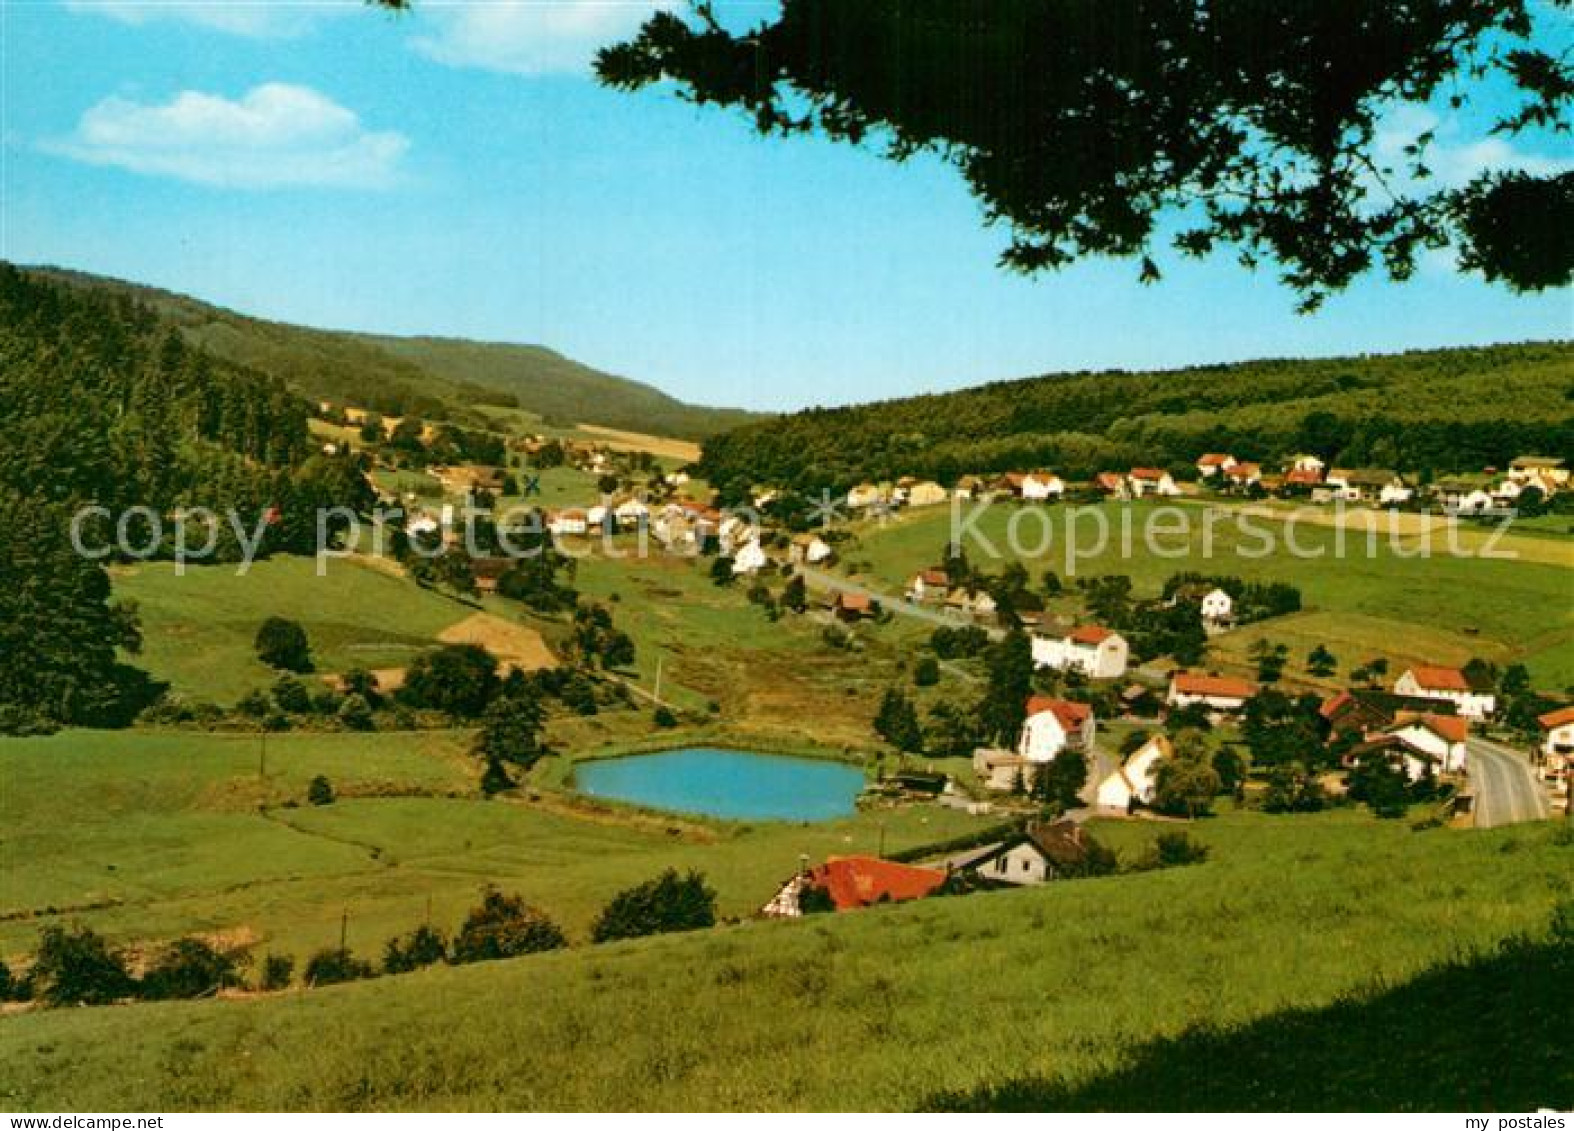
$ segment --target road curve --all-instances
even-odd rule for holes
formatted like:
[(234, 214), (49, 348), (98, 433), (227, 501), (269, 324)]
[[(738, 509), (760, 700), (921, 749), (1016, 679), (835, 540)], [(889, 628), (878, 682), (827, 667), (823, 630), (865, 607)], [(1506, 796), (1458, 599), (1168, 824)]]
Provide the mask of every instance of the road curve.
[(1550, 798), (1523, 754), (1503, 745), (1478, 737), (1468, 741), (1468, 770), (1474, 794), (1474, 823), (1479, 829), (1550, 818), (1552, 814)]

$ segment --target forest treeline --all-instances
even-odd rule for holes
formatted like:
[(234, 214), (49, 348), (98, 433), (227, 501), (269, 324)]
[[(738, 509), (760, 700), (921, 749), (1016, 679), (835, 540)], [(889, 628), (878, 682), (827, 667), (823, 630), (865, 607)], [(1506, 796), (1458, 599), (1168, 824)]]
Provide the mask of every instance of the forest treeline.
[(1047, 468), (1072, 479), (1086, 479), (1101, 471), (1151, 465), (1188, 473), (1198, 455), (1214, 450), (1268, 463), (1291, 453), (1310, 452), (1334, 464), (1444, 474), (1500, 466), (1520, 454), (1574, 455), (1574, 344), (1551, 342), (1326, 360), (1264, 361), (1150, 373), (1076, 373), (1002, 382), (965, 390), (834, 409), (815, 409), (735, 429), (705, 441), (700, 471), (732, 499), (758, 483), (816, 492), (911, 474), (951, 482), (961, 475)]
[[(126, 543), (157, 557), (165, 552), (174, 512), (197, 506), (242, 514), (248, 531), (263, 527), (262, 553), (315, 549), (317, 508), (343, 505), (365, 510), (371, 501), (365, 475), (353, 460), (314, 453), (307, 437), (308, 405), (279, 379), (225, 362), (187, 344), (182, 335), (126, 294), (98, 294), (52, 284), (0, 263), (0, 530), (0, 733), (69, 722), (113, 722), (138, 708), (151, 691), (144, 676), (120, 661), (140, 640), (135, 610), (112, 602), (104, 562), (80, 556), (70, 543), (73, 517), (90, 505), (105, 510), (81, 527), (82, 541), (96, 548), (109, 542), (119, 515), (134, 513), (124, 529)], [(234, 535), (225, 533), (217, 554), (235, 557)]]

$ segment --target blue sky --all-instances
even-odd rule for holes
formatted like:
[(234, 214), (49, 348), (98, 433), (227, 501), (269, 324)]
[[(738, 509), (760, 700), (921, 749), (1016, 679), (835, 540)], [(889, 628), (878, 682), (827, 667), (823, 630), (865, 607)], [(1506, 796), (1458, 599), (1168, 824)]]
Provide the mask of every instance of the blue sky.
[[(259, 316), (328, 327), (536, 342), (695, 401), (773, 409), (874, 399), (1064, 369), (1150, 367), (1570, 336), (1574, 323), (1570, 293), (1522, 297), (1456, 276), (1436, 257), (1405, 286), (1368, 278), (1308, 318), (1269, 272), (1247, 274), (1226, 257), (1202, 264), (1168, 262), (1165, 282), (1141, 287), (1131, 262), (1087, 262), (1058, 274), (1022, 279), (994, 266), (1006, 233), (987, 229), (956, 174), (932, 159), (895, 167), (872, 154), (815, 140), (763, 141), (727, 112), (692, 108), (657, 90), (631, 96), (599, 89), (584, 69), (593, 46), (631, 29), (648, 6), (637, 3), (425, 4), (414, 17), (394, 18), (350, 4), (128, 3), (121, 0), (0, 0), (0, 257), (23, 263), (52, 263), (160, 285)], [(1443, 159), (1462, 176), (1484, 164), (1567, 165), (1569, 154), (1535, 138), (1483, 149), (1442, 122)]]

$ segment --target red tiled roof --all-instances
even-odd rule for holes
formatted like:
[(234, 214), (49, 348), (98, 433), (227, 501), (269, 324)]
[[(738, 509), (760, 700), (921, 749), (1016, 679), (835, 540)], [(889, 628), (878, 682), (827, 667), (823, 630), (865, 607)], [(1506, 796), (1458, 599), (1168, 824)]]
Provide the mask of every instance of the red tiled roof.
[(916, 867), (865, 856), (831, 857), (826, 863), (811, 870), (808, 877), (809, 886), (826, 889), (838, 911), (851, 910), (882, 902), (899, 902), (928, 896), (946, 880), (946, 873), (933, 869)]
[(1314, 485), (1322, 483), (1322, 474), (1320, 470), (1313, 468), (1306, 469), (1291, 469), (1284, 477), (1286, 483), (1300, 485)]
[(1206, 453), (1200, 457), (1197, 462), (1199, 466), (1220, 466), (1234, 458), (1227, 454), (1221, 453)]
[(1097, 484), (1102, 488), (1109, 490), (1118, 490), (1122, 485), (1123, 479), (1118, 473), (1112, 472), (1102, 472), (1097, 475), (1096, 480)]
[(1159, 480), (1166, 474), (1162, 469), (1152, 468), (1132, 468), (1130, 472), (1130, 478), (1140, 480)]
[(1260, 475), (1260, 463), (1240, 462), (1227, 469), (1226, 473), (1230, 478), (1244, 479)]
[(1472, 690), (1463, 672), (1458, 669), (1426, 665), (1418, 665), (1410, 668), (1409, 672), (1413, 677), (1418, 686), (1430, 690), (1440, 690), (1466, 692)]
[(1574, 723), (1574, 705), (1569, 705), (1538, 716), (1538, 722), (1542, 729), (1549, 730), (1562, 726)]
[(1033, 696), (1027, 702), (1026, 715), (1030, 717), (1047, 711), (1053, 713), (1061, 724), (1067, 731), (1078, 730), (1092, 714), (1089, 704), (1073, 702), (1049, 696)]
[(924, 584), (944, 587), (949, 584), (949, 578), (946, 570), (936, 569), (929, 569), (921, 572), (920, 577)]
[(1395, 730), (1411, 725), (1420, 725), (1429, 729), (1439, 736), (1452, 743), (1466, 742), (1469, 732), (1469, 724), (1467, 719), (1462, 716), (1449, 716), (1401, 711), (1396, 718)]
[(1321, 704), (1319, 711), (1320, 716), (1326, 720), (1331, 720), (1337, 716), (1346, 705), (1354, 701), (1353, 696), (1347, 691), (1341, 691)]
[(838, 607), (852, 611), (868, 611), (871, 606), (871, 598), (865, 594), (842, 592), (837, 597)]
[(1114, 635), (1113, 631), (1100, 626), (1092, 625), (1086, 625), (1073, 629), (1068, 636), (1074, 643), (1092, 645), (1097, 645)]
[(1173, 677), (1172, 689), (1181, 694), (1227, 698), (1251, 698), (1257, 690), (1250, 682), (1236, 678), (1178, 672)]

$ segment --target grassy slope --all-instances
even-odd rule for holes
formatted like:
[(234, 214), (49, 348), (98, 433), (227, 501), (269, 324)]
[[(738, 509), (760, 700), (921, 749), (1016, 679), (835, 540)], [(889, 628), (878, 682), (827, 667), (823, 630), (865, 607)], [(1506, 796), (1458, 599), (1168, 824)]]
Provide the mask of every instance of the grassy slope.
[[(1205, 553), (1199, 510), (1193, 508), (1191, 538), (1168, 537), (1160, 545), (1176, 556), (1146, 554), (1140, 532), (1155, 506), (1140, 503), (1102, 508), (1110, 529), (1106, 546), (1077, 560), (1077, 575), (1128, 574), (1140, 593), (1156, 593), (1166, 577), (1183, 570), (1230, 574), (1253, 580), (1281, 580), (1297, 585), (1312, 616), (1250, 627), (1220, 641), (1224, 655), (1243, 655), (1246, 644), (1260, 635), (1283, 639), (1301, 651), (1324, 638), (1347, 665), (1384, 653), (1400, 660), (1459, 662), (1472, 655), (1527, 662), (1539, 684), (1554, 690), (1574, 681), (1574, 548), (1543, 538), (1523, 539), (1524, 559), (1511, 561), (1435, 554), (1429, 558), (1403, 556), (1381, 540), (1374, 557), (1366, 557), (1364, 536), (1349, 535), (1345, 557), (1335, 557), (1336, 531), (1324, 526), (1304, 525), (1296, 530), (1297, 545), (1322, 556), (1303, 560), (1282, 551), (1266, 557), (1241, 557), (1261, 546), (1261, 540), (1225, 522), (1215, 526), (1212, 556)], [(995, 505), (973, 527), (1004, 557), (992, 562), (983, 543), (969, 537), (967, 551), (981, 569), (997, 570), (1004, 560), (1022, 560), (1036, 575), (1048, 567), (1066, 578), (1068, 507), (1025, 512), (1014, 505)], [(864, 532), (860, 545), (844, 556), (871, 563), (870, 575), (895, 592), (915, 570), (933, 563), (950, 535), (949, 509), (934, 508)], [(1042, 518), (1054, 524), (1048, 552), (1019, 556), (1009, 553), (1007, 526), (1020, 511), (1023, 549), (1043, 544)], [(1093, 517), (1077, 520), (1084, 548), (1096, 548)], [(1134, 533), (1130, 553), (1123, 547), (1121, 522), (1129, 516)], [(1257, 528), (1272, 531), (1280, 525), (1257, 518)], [(1401, 541), (1402, 550), (1414, 550), (1412, 538)], [(1499, 552), (1517, 547), (1510, 540), (1498, 546)]]
[[(724, 913), (743, 916), (762, 904), (803, 854), (875, 850), (883, 834), (890, 850), (945, 839), (985, 823), (948, 809), (928, 808), (859, 816), (826, 824), (734, 826), (639, 817), (600, 806), (572, 809), (551, 798), (539, 805), (479, 799), (467, 732), (274, 735), (267, 742), (267, 781), (258, 780), (261, 736), (72, 731), (51, 737), (0, 742), (0, 955), (13, 957), (30, 949), (42, 924), (59, 919), (82, 920), (128, 944), (168, 938), (186, 931), (222, 931), (300, 956), (336, 938), (341, 912), (350, 912), (352, 946), (376, 957), (385, 938), (415, 926), (430, 912), (437, 923), (456, 924), (486, 880), (524, 891), (580, 938), (611, 894), (668, 866), (703, 868), (720, 893)], [(333, 806), (285, 808), (318, 772), (329, 777), (341, 797)]]
[(246, 577), (237, 577), (234, 566), (191, 567), (179, 577), (170, 563), (149, 563), (116, 573), (113, 584), (116, 595), (139, 603), (144, 626), (144, 653), (134, 661), (184, 694), (228, 704), (255, 687), (266, 687), (277, 675), (255, 658), (254, 634), (266, 616), (279, 615), (300, 621), (308, 633), (318, 671), (332, 672), (354, 667), (403, 666), (418, 649), (431, 646), (437, 633), (469, 615), (475, 610), (391, 575), (350, 560), (329, 560), (325, 576), (317, 577), (314, 559), (283, 557), (254, 564)]
[[(1205, 1021), (1219, 1026), (1270, 1019), (1292, 1007), (1323, 1008), (1353, 990), (1405, 982), (1453, 955), (1522, 931), (1540, 931), (1574, 864), (1574, 848), (1550, 826), (1484, 832), (1430, 831), (1342, 813), (1300, 818), (1223, 817), (1200, 828), (1216, 857), (1200, 867), (895, 907), (811, 922), (738, 927), (258, 1000), (37, 1013), (0, 1024), (0, 1053), (9, 1069), (0, 1093), (19, 1107), (149, 1108), (858, 1108), (915, 1106), (934, 1093), (1050, 1073), (1080, 1085), (1130, 1064), (1144, 1043)], [(1483, 1062), (1455, 1065), (1462, 1037), (1413, 1016), (1410, 1033), (1352, 1027), (1344, 1036), (1380, 1059), (1387, 1041), (1399, 1042), (1407, 1062), (1471, 1069), (1482, 1095), (1500, 1075)], [(1230, 1106), (1275, 1106), (1272, 1076), (1243, 1078)], [(1460, 1097), (1405, 1081), (1394, 1092), (1457, 1110)], [(1544, 1103), (1570, 1103), (1568, 1073), (1541, 1081)], [(1556, 1014), (1569, 997), (1567, 978), (1545, 983), (1542, 1005)], [(1342, 1080), (1330, 1079), (1319, 1106), (1339, 1106)], [(1129, 1103), (1163, 1103), (1135, 1081)], [(1127, 825), (1106, 834), (1127, 843), (1146, 832)], [(1192, 1074), (1228, 1071), (1228, 1065), (1198, 1061)]]

